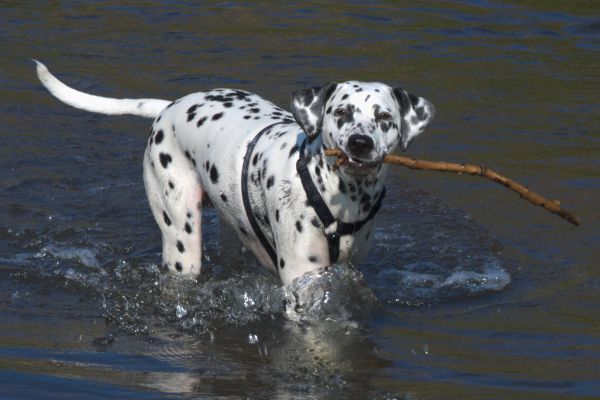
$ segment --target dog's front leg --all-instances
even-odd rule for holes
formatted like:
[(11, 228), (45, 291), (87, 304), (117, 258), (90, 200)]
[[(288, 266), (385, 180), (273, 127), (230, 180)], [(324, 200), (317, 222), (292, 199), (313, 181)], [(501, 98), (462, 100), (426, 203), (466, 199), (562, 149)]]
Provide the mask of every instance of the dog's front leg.
[(321, 229), (320, 224), (316, 218), (294, 218), (288, 215), (280, 215), (279, 219), (287, 219), (292, 220), (290, 224), (283, 223), (274, 228), (274, 232), (276, 240), (277, 262), (277, 268), (280, 277), (284, 285), (288, 284), (298, 277), (308, 272), (324, 268), (330, 265), (329, 250), (327, 241)]

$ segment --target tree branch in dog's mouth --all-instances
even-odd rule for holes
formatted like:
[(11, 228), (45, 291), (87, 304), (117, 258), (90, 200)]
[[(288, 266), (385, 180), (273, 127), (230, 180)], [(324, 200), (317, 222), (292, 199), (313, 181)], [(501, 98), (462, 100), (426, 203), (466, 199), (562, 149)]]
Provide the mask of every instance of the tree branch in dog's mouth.
[[(581, 222), (580, 219), (570, 212), (560, 207), (560, 202), (557, 200), (552, 201), (547, 199), (533, 191), (530, 190), (523, 185), (511, 179), (499, 174), (483, 165), (479, 166), (470, 164), (465, 164), (441, 162), (415, 159), (396, 155), (387, 155), (382, 162), (403, 166), (411, 169), (422, 170), (428, 170), (480, 176), (500, 184), (517, 193), (524, 199), (535, 205), (542, 207), (548, 211), (559, 216), (574, 225), (579, 226)], [(338, 168), (350, 159), (339, 149), (327, 149), (324, 153), (328, 156), (333, 156), (337, 157), (335, 167)]]

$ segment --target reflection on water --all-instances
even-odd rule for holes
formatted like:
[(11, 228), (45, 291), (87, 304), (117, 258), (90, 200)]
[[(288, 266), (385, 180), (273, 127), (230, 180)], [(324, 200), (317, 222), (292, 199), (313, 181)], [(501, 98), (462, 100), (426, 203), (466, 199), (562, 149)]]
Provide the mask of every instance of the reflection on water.
[[(291, 6), (277, 2), (188, 4), (160, 3), (145, 8), (133, 2), (39, 4), (33, 9), (17, 3), (1, 6), (2, 75), (0, 157), (0, 290), (0, 391), (6, 396), (30, 398), (56, 397), (58, 393), (80, 398), (155, 398), (183, 394), (195, 397), (284, 398), (500, 398), (523, 399), (592, 398), (600, 393), (598, 314), (599, 271), (598, 151), (599, 9), (595, 2), (508, 1), (317, 3)], [(431, 130), (417, 140), (409, 152), (414, 157), (486, 164), (561, 202), (584, 219), (581, 228), (571, 228), (509, 194), (473, 178), (393, 169), (376, 231), (376, 247), (362, 266), (338, 266), (304, 277), (285, 288), (251, 258), (220, 224), (213, 208), (203, 213), (205, 267), (199, 281), (183, 281), (159, 272), (160, 237), (147, 206), (141, 179), (141, 159), (149, 121), (93, 115), (73, 110), (53, 100), (37, 83), (30, 57), (42, 59), (67, 82), (85, 91), (117, 96), (175, 98), (195, 90), (231, 86), (256, 92), (286, 107), (292, 90), (332, 80), (361, 79), (400, 84), (431, 99), (439, 110)]]

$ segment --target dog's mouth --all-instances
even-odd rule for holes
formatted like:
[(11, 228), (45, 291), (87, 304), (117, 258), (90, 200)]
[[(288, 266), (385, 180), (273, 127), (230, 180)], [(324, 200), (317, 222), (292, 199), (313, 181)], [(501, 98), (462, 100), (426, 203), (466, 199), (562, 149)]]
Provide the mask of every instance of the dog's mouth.
[(348, 173), (354, 175), (366, 175), (371, 173), (378, 169), (382, 165), (382, 160), (362, 160), (351, 157), (347, 157), (341, 162), (340, 166)]

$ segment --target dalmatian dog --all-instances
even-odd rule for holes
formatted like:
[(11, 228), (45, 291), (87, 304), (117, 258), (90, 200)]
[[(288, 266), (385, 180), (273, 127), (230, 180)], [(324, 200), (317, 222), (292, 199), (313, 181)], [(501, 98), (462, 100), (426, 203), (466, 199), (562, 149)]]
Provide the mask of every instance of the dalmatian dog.
[[(373, 219), (385, 194), (383, 157), (401, 146), (404, 150), (414, 138), (426, 129), (436, 110), (431, 103), (400, 88), (379, 83), (351, 81), (308, 88), (292, 93), (291, 113), (252, 93), (233, 89), (219, 89), (191, 94), (174, 101), (154, 99), (113, 99), (86, 94), (66, 86), (51, 74), (44, 65), (36, 61), (38, 78), (54, 96), (71, 106), (96, 113), (137, 115), (154, 119), (143, 161), (143, 176), (150, 207), (162, 234), (162, 255), (164, 266), (174, 273), (195, 278), (201, 271), (201, 209), (203, 196), (208, 197), (224, 221), (234, 229), (243, 243), (263, 265), (279, 276), (283, 284), (288, 284), (301, 275), (337, 263), (356, 263), (366, 255), (373, 239)], [(341, 165), (336, 165), (334, 158), (325, 156), (325, 148), (340, 149), (347, 157)]]

